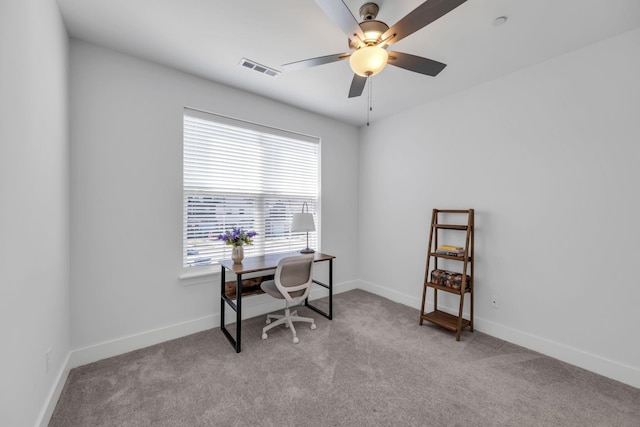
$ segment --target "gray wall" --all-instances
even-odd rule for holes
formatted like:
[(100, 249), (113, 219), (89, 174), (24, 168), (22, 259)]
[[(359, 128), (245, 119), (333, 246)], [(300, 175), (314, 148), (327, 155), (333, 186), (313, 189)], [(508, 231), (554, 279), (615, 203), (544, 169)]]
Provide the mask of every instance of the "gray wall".
[[(145, 344), (149, 332), (160, 329), (168, 330), (158, 340), (219, 324), (219, 274), (181, 281), (182, 264), (182, 113), (185, 106), (321, 137), (321, 186), (322, 250), (337, 256), (333, 278), (338, 285), (357, 280), (357, 194), (358, 130), (354, 127), (241, 91), (220, 85), (90, 44), (74, 40), (71, 44), (71, 165), (72, 256), (71, 341), (74, 349), (91, 347), (98, 351), (97, 357), (78, 354), (77, 363), (105, 356), (96, 346), (129, 338), (132, 348)], [(261, 298), (251, 298), (244, 305), (247, 317), (260, 312)]]
[[(430, 218), (432, 208), (476, 208), (476, 328), (640, 387), (640, 349), (633, 326), (640, 323), (640, 290), (635, 270), (639, 258), (638, 197), (640, 146), (640, 30), (635, 30), (443, 99), (394, 116), (363, 130), (360, 157), (360, 276), (364, 287), (415, 307), (420, 308)], [(447, 298), (442, 301), (451, 309), (457, 308), (457, 299)], [(499, 297), (499, 309), (490, 307), (490, 295)], [(608, 64), (605, 71), (593, 62)]]
[[(1, 342), (0, 361), (0, 426), (32, 426), (45, 416), (43, 405), (55, 388), (69, 352), (69, 221), (67, 103), (67, 66), (68, 46), (67, 37), (55, 2), (47, 0), (3, 0), (0, 4), (0, 331)], [(50, 367), (47, 373), (45, 352), (50, 349)]]

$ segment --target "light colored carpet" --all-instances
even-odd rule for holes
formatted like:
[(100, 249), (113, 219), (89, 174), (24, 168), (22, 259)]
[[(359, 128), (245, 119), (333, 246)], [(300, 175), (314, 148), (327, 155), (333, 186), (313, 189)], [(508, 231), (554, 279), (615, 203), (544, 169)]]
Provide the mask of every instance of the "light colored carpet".
[(334, 320), (330, 321), (305, 308), (298, 308), (301, 315), (316, 318), (317, 330), (311, 330), (305, 323), (297, 327), (300, 344), (293, 345), (290, 331), (283, 327), (272, 330), (267, 341), (260, 339), (264, 316), (243, 321), (243, 351), (236, 354), (218, 328), (181, 338), (77, 368), (71, 371), (51, 421), (50, 426), (429, 426), (640, 426), (640, 390), (606, 378), (478, 332), (465, 332), (458, 343), (453, 334), (432, 325), (418, 326), (419, 311), (360, 290), (334, 295)]

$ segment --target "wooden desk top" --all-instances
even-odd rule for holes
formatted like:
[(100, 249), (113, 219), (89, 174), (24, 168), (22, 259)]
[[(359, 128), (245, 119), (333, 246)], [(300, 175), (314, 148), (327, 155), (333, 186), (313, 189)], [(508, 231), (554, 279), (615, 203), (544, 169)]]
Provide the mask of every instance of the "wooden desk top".
[[(220, 263), (222, 266), (236, 274), (243, 274), (268, 270), (275, 269), (282, 258), (291, 256), (304, 255), (298, 251), (293, 252), (277, 253), (249, 257), (245, 257), (241, 263), (234, 263), (234, 261), (230, 259), (221, 260)], [(335, 258), (335, 256), (317, 252), (313, 252), (314, 262), (327, 261)]]

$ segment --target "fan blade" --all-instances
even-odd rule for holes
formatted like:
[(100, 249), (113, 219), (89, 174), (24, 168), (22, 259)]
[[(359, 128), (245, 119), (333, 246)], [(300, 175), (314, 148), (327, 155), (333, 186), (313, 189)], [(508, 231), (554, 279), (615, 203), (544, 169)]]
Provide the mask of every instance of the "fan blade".
[(363, 77), (356, 74), (354, 74), (348, 97), (351, 98), (360, 96), (362, 93), (367, 80), (367, 77)]
[(385, 40), (390, 37), (392, 37), (387, 44), (392, 44), (417, 31), (451, 11), (467, 0), (427, 0), (411, 12), (404, 17), (383, 34), (382, 39)]
[(390, 51), (387, 63), (407, 70), (431, 76), (435, 76), (441, 72), (446, 66), (446, 64), (433, 60), (422, 57), (400, 52)]
[(342, 53), (340, 54), (336, 54), (313, 58), (294, 62), (282, 65), (283, 68), (288, 71), (303, 69), (325, 64), (339, 61), (349, 57), (351, 55), (348, 53)]
[(358, 46), (365, 38), (364, 34), (358, 22), (344, 2), (343, 0), (316, 0), (316, 2), (328, 16), (347, 36), (351, 40)]

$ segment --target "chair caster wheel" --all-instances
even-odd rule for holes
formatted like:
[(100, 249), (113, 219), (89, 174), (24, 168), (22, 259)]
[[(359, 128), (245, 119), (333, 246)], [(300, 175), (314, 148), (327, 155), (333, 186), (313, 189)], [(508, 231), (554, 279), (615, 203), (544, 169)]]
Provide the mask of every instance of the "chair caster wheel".
[(312, 323), (310, 326), (311, 329), (314, 330), (316, 329), (316, 327), (315, 323)]
[(296, 344), (300, 343), (299, 342), (299, 341), (298, 337), (294, 337), (293, 339), (293, 343)]
[(270, 324), (272, 321), (272, 320), (268, 318), (267, 320), (266, 318), (266, 324)]
[(268, 336), (266, 335), (268, 334), (264, 333), (262, 335), (262, 339), (265, 340), (266, 340)]

